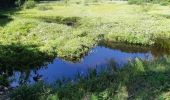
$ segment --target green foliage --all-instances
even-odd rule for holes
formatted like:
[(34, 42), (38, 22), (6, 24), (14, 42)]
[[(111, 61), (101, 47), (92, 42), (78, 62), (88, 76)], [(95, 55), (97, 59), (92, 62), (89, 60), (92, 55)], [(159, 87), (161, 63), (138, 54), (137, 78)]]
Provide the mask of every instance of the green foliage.
[(162, 5), (168, 5), (170, 2), (169, 0), (128, 0), (128, 3), (131, 4), (137, 4), (150, 3), (158, 3)]
[(37, 8), (39, 10), (45, 11), (46, 10), (52, 10), (53, 8), (47, 5), (38, 5)]
[[(40, 19), (46, 22), (51, 23), (49, 22), (54, 23), (64, 24), (70, 26), (74, 26), (78, 25), (81, 18), (77, 17), (69, 17), (55, 16), (49, 16), (45, 17), (41, 16), (43, 17), (37, 17), (37, 19)], [(36, 18), (36, 17), (35, 16), (35, 18)]]
[(22, 86), (16, 89), (14, 89), (16, 90), (12, 92), (11, 95), (12, 100), (46, 100), (47, 96), (50, 94), (51, 90), (48, 86), (43, 83), (37, 83), (39, 84), (29, 86), (25, 85)]
[(36, 6), (36, 2), (33, 0), (29, 0), (25, 2), (23, 6), (25, 10), (26, 9), (30, 9), (35, 7)]
[(4, 31), (1, 33), (6, 34), (8, 34), (13, 35), (11, 34), (18, 35), (27, 35), (27, 34), (31, 29), (37, 25), (36, 21), (32, 20), (22, 19), (15, 19), (15, 21), (13, 22), (8, 23), (4, 28), (2, 31)]
[[(2, 23), (1, 32), (0, 42), (3, 46), (7, 45), (22, 43), (21, 45), (26, 47), (26, 52), (28, 46), (36, 45), (36, 51), (40, 52), (49, 56), (56, 56), (61, 57), (67, 59), (77, 60), (81, 56), (85, 54), (89, 49), (98, 44), (100, 40), (103, 40), (115, 42), (123, 42), (132, 44), (149, 45), (155, 45), (158, 46), (159, 44), (162, 49), (163, 47), (162, 43), (157, 43), (157, 38), (166, 37), (170, 37), (169, 30), (170, 32), (170, 20), (162, 16), (158, 16), (157, 14), (153, 13), (155, 10), (155, 5), (146, 4), (137, 6), (135, 5), (131, 5), (123, 4), (125, 5), (115, 4), (108, 4), (88, 6), (78, 5), (77, 4), (75, 8), (73, 5), (65, 6), (58, 6), (58, 1), (57, 3), (53, 2), (54, 3), (43, 3), (38, 5), (37, 7), (41, 5), (47, 7), (51, 7), (54, 9), (44, 10), (38, 10), (37, 8), (21, 10), (14, 15), (9, 17), (9, 18), (13, 17), (11, 21)], [(165, 48), (169, 48), (167, 44)], [(162, 8), (162, 9), (166, 11), (166, 9)], [(156, 9), (160, 9), (159, 7)]]
[(47, 100), (60, 100), (58, 97), (57, 93), (56, 95), (49, 95), (47, 98)]
[[(75, 5), (78, 7), (73, 7), (72, 5), (66, 6), (56, 6), (52, 4), (48, 3), (50, 4), (44, 4), (47, 6), (53, 7), (53, 9), (46, 12), (44, 11), (40, 12), (39, 10), (32, 9), (27, 12), (27, 10), (22, 12), (21, 16), (28, 18), (33, 18), (40, 19), (46, 22), (51, 23), (66, 24), (64, 25), (73, 26), (75, 29), (74, 25), (78, 29), (83, 29), (88, 30), (89, 33), (96, 33), (100, 35), (101, 36), (99, 40), (104, 38), (104, 40), (107, 40), (115, 42), (122, 42), (134, 44), (147, 45), (154, 45), (155, 43), (155, 38), (158, 38), (164, 35), (169, 38), (170, 20), (164, 17), (159, 16), (158, 14), (154, 14), (153, 12), (157, 11), (156, 8), (160, 10), (160, 8), (153, 4), (144, 4), (136, 6), (137, 5), (124, 5), (126, 6), (121, 5), (111, 4), (109, 5), (107, 4), (91, 6), (86, 7), (81, 5)], [(56, 11), (57, 9), (57, 13), (53, 13)], [(72, 13), (70, 12), (75, 11)]]
[(146, 0), (128, 0), (128, 3), (131, 4), (142, 4), (146, 2)]
[[(168, 17), (163, 17), (168, 15), (169, 8), (165, 6), (157, 6), (144, 3), (142, 0), (131, 0), (137, 4), (143, 4), (141, 5), (113, 4), (88, 5), (90, 6), (70, 4), (66, 6), (58, 5), (58, 2), (46, 3), (42, 6), (38, 5), (37, 8), (33, 8), (35, 5), (33, 1), (29, 1), (25, 3), (29, 9), (24, 9), (14, 14), (9, 14), (9, 18), (4, 18), (1, 14), (0, 27), (0, 67), (8, 70), (12, 69), (8, 72), (13, 72), (13, 70), (18, 70), (27, 73), (30, 68), (33, 69), (43, 65), (46, 62), (57, 56), (67, 59), (77, 60), (91, 48), (96, 45), (102, 40), (116, 42), (123, 42), (131, 44), (135, 44), (156, 46), (161, 48), (170, 49), (169, 39), (170, 35), (170, 21)], [(103, 70), (100, 74), (95, 70), (90, 70), (87, 77), (77, 77), (76, 83), (71, 81), (66, 84), (65, 81), (60, 81), (56, 83), (58, 85), (48, 86), (44, 84), (38, 83), (30, 86), (24, 85), (13, 91), (11, 95), (12, 99), (17, 100), (21, 100), (25, 99), (32, 100), (41, 100), (44, 98), (48, 100), (67, 99), (71, 100), (90, 99), (94, 100), (99, 99), (104, 100), (113, 99), (118, 100), (130, 98), (135, 99), (146, 99), (168, 98), (169, 94), (169, 86), (170, 82), (169, 77), (170, 68), (169, 67), (170, 59), (166, 57), (155, 61), (148, 62), (137, 59), (133, 63), (131, 62), (122, 69), (117, 69), (113, 66), (106, 70)], [(6, 77), (0, 77), (0, 84), (8, 84)], [(154, 1), (155, 3), (159, 1)]]
[(8, 86), (9, 85), (9, 81), (5, 75), (0, 75), (0, 86)]
[[(74, 60), (85, 54), (93, 46), (98, 44), (100, 40), (103, 40), (115, 42), (123, 42), (132, 44), (149, 45), (153, 46), (154, 45), (158, 46), (163, 47), (162, 43), (156, 43), (159, 38), (165, 37), (170, 38), (169, 30), (170, 32), (170, 20), (164, 17), (157, 14), (153, 13), (156, 9), (160, 9), (159, 6), (149, 4), (145, 4), (137, 6), (138, 5), (116, 4), (110, 4), (96, 5), (86, 6), (80, 5), (58, 6), (56, 2), (50, 3), (42, 3), (37, 6), (43, 5), (43, 7), (51, 7), (54, 9), (44, 10), (39, 10), (36, 8), (21, 10), (14, 15), (8, 17), (13, 19), (8, 22), (2, 22), (2, 26), (0, 31), (1, 33), (0, 42), (3, 46), (7, 45), (22, 43), (21, 45), (25, 46), (36, 45), (36, 50), (43, 53), (47, 55), (51, 55)], [(165, 6), (165, 8), (160, 8), (164, 10), (162, 11), (167, 11)], [(165, 48), (169, 48), (167, 44)]]

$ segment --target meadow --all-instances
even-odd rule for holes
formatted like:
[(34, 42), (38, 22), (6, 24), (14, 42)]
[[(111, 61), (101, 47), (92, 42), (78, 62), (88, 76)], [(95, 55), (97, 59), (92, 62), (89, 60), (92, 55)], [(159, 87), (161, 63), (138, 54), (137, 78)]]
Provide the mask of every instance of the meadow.
[(10, 11), (5, 13), (1, 12), (3, 15), (0, 16), (9, 16), (4, 18), (1, 22), (1, 40), (0, 38), (1, 45), (19, 44), (24, 46), (27, 45), (36, 45), (39, 51), (47, 53), (51, 56), (57, 56), (70, 59), (75, 59), (81, 56), (91, 48), (96, 45), (102, 40), (116, 42), (121, 42), (129, 44), (137, 44), (143, 46), (152, 46), (157, 45), (162, 48), (169, 48), (167, 43), (162, 44), (156, 42), (163, 42), (160, 40), (164, 39), (169, 40), (170, 22), (169, 18), (169, 14), (170, 10), (168, 6), (161, 6), (157, 4), (135, 5), (129, 5), (125, 3), (114, 3), (116, 2), (108, 3), (84, 3), (80, 4), (72, 3), (67, 4), (60, 2), (47, 2), (45, 3), (39, 3), (36, 7), (29, 9), (24, 9), (14, 12)]

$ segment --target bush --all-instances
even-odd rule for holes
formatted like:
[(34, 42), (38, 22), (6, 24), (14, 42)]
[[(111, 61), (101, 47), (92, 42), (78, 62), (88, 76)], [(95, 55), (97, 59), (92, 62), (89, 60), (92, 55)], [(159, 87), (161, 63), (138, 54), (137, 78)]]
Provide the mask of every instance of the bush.
[(32, 0), (29, 0), (25, 2), (23, 6), (25, 8), (23, 9), (28, 9), (32, 8), (36, 6), (36, 2)]

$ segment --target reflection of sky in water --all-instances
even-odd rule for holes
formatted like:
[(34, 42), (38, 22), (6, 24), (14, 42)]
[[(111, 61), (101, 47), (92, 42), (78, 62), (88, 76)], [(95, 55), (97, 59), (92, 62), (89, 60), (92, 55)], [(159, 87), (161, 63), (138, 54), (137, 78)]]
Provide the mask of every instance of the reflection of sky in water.
[[(69, 78), (73, 78), (77, 72), (82, 73), (80, 74), (85, 74), (89, 68), (94, 68), (99, 67), (105, 65), (107, 65), (108, 61), (113, 60), (117, 64), (121, 66), (126, 63), (131, 59), (133, 59), (137, 57), (142, 59), (144, 60), (148, 60), (153, 58), (151, 53), (149, 51), (146, 53), (129, 53), (123, 52), (119, 50), (116, 50), (103, 47), (99, 46), (95, 47), (97, 48), (92, 49), (88, 55), (86, 56), (79, 62), (74, 63), (65, 61), (58, 58), (57, 58), (50, 64), (46, 67), (41, 67), (43, 68), (39, 70), (36, 72), (40, 75), (42, 75), (42, 79), (46, 81), (47, 82), (51, 82), (57, 79), (59, 79), (63, 77)], [(21, 74), (22, 73), (16, 72), (14, 77), (16, 78), (16, 82), (13, 82), (12, 85), (16, 85)], [(33, 82), (33, 77), (37, 75), (37, 74), (34, 73), (34, 71), (31, 71), (31, 74), (29, 80), (31, 82)]]

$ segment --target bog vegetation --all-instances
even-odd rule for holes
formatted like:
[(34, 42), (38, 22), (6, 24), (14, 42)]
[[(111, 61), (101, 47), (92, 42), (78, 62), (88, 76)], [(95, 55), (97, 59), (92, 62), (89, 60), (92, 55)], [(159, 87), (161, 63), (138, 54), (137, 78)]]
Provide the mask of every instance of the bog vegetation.
[[(12, 1), (7, 3), (8, 0), (4, 0), (4, 4), (6, 4), (0, 12), (0, 64), (1, 68), (14, 67), (13, 69), (18, 69), (21, 67), (29, 68), (31, 66), (39, 66), (57, 56), (66, 59), (73, 60), (77, 60), (91, 48), (103, 41), (119, 42), (123, 43), (140, 45), (141, 46), (155, 46), (164, 49), (170, 49), (170, 15), (169, 0), (129, 0), (126, 2), (119, 2), (103, 0), (69, 0), (45, 2), (40, 2), (32, 0), (22, 1)], [(77, 84), (73, 83), (70, 81), (66, 84), (61, 81), (57, 82), (54, 86), (46, 85), (44, 83), (40, 83), (30, 86), (22, 86), (12, 92), (11, 97), (15, 100), (27, 98), (29, 100), (36, 100), (44, 98), (51, 100), (64, 99), (69, 99), (78, 100), (82, 98), (88, 98), (96, 100), (101, 98), (102, 100), (111, 98), (120, 99), (165, 99), (170, 97), (169, 88), (170, 90), (169, 81), (169, 56), (156, 61), (150, 62), (145, 62), (138, 59), (133, 63), (128, 64), (122, 70), (115, 69), (113, 64), (110, 68), (113, 70), (107, 70), (97, 74), (95, 70), (89, 72), (89, 76), (77, 78)], [(21, 7), (9, 10), (4, 9), (12, 6), (19, 6)], [(0, 84), (7, 83), (6, 80), (0, 77)], [(31, 59), (31, 63), (29, 63)]]

